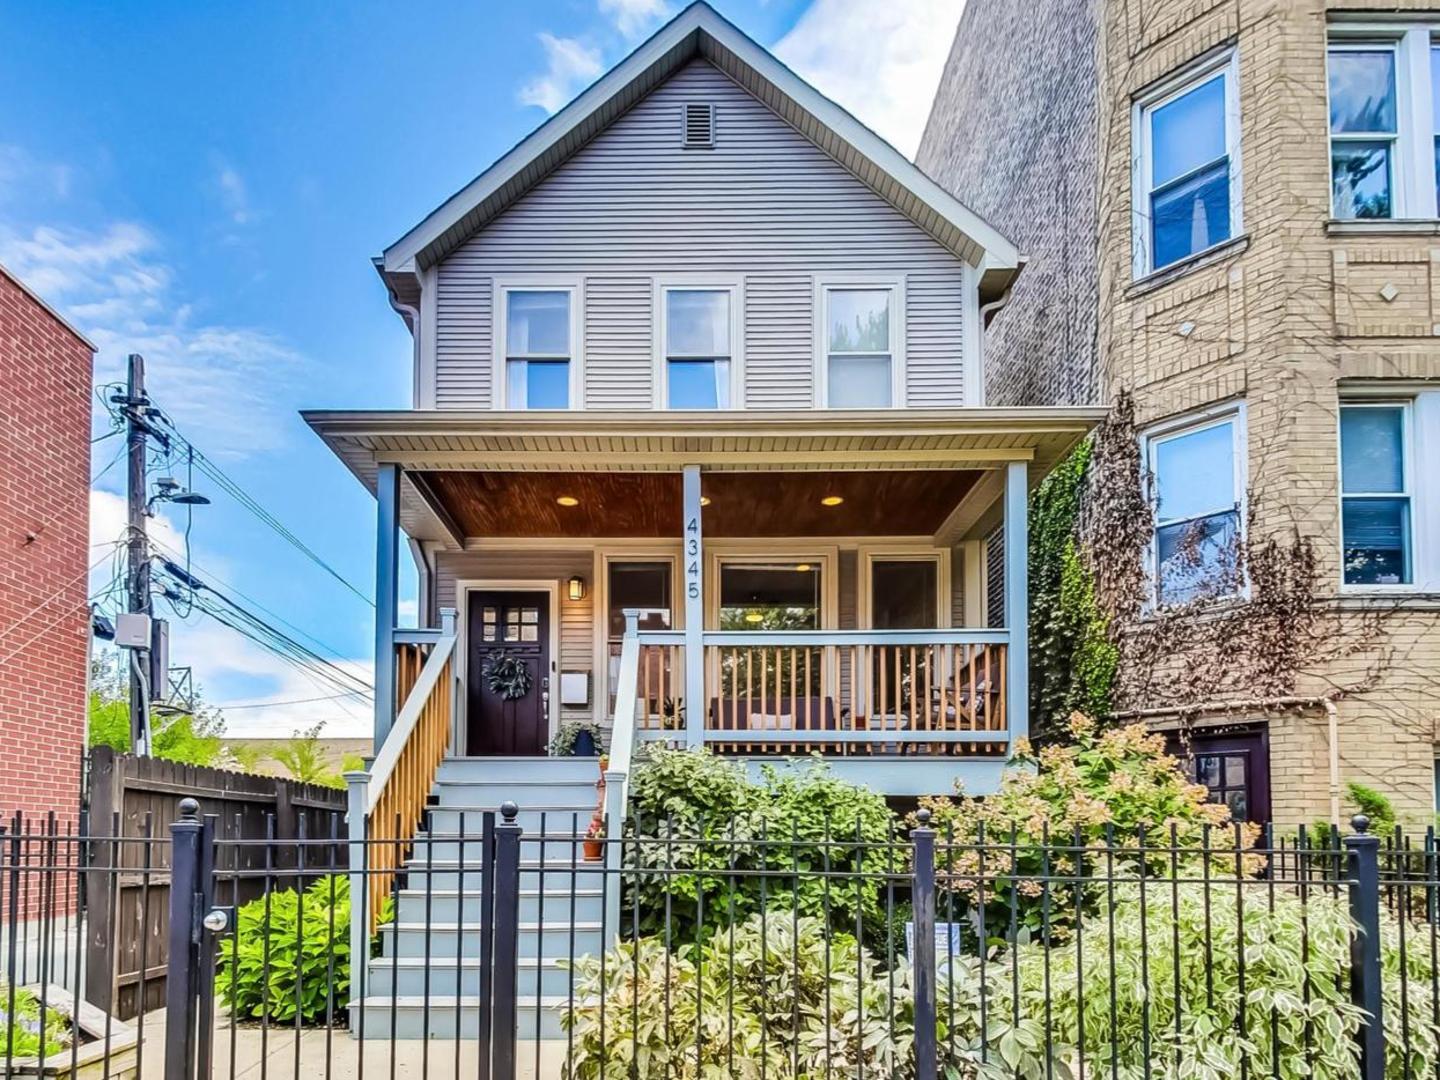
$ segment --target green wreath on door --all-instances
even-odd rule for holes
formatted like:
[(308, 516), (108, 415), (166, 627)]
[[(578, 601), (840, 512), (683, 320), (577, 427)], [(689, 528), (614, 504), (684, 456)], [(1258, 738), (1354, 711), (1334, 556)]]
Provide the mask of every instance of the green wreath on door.
[(504, 650), (494, 650), (487, 654), (482, 665), (482, 674), (487, 690), (504, 700), (511, 701), (526, 697), (533, 685), (533, 679), (529, 668), (524, 659)]

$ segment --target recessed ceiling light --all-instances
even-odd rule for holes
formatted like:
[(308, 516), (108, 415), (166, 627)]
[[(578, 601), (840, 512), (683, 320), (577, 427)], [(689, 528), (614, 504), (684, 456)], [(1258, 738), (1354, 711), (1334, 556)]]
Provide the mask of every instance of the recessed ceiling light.
[(823, 506), (832, 507), (840, 505), (844, 502), (844, 498), (837, 495), (824, 496), (820, 501)]
[(560, 505), (566, 507), (574, 507), (579, 505), (579, 500), (573, 496), (567, 495), (557, 497), (556, 502)]
[(762, 613), (758, 611), (750, 611), (745, 614), (744, 618), (747, 623), (753, 624), (762, 622), (764, 617)]
[(798, 572), (807, 572), (811, 570), (811, 565), (807, 563), (802, 563), (795, 566), (795, 570)]
[(711, 504), (711, 499), (705, 496), (701, 496), (700, 500), (700, 504), (702, 507), (707, 506)]

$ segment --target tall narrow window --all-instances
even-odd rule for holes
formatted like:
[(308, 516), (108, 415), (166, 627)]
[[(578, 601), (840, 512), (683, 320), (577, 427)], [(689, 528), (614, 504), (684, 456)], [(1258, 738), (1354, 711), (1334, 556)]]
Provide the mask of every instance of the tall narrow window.
[(1233, 66), (1229, 61), (1218, 70), (1210, 68), (1189, 83), (1141, 105), (1139, 113), (1138, 189), (1142, 195), (1136, 208), (1141, 253), (1136, 269), (1141, 274), (1158, 270), (1230, 239), (1236, 232), (1239, 201), (1238, 144)]
[(1396, 102), (1396, 51), (1393, 46), (1331, 46), (1328, 56), (1328, 69), (1333, 214), (1338, 218), (1369, 219), (1394, 217), (1394, 170), (1399, 129)]
[(573, 294), (568, 290), (513, 290), (506, 290), (505, 355), (506, 403), (509, 409), (565, 409), (570, 407), (571, 367), (573, 355), (571, 304)]
[(1156, 525), (1152, 559), (1156, 602), (1163, 607), (1232, 595), (1241, 589), (1241, 480), (1239, 441), (1241, 433), (1239, 413), (1218, 419), (1148, 437), (1148, 452)]
[(824, 289), (823, 308), (825, 406), (832, 408), (889, 408), (895, 401), (896, 323), (896, 288), (828, 287)]
[(732, 293), (730, 289), (668, 288), (665, 292), (665, 366), (666, 406), (673, 409), (726, 409), (731, 405), (732, 323)]
[(1412, 583), (1411, 491), (1406, 458), (1407, 408), (1404, 404), (1353, 404), (1342, 406), (1340, 417), (1343, 561), (1344, 583), (1356, 585), (1396, 585)]

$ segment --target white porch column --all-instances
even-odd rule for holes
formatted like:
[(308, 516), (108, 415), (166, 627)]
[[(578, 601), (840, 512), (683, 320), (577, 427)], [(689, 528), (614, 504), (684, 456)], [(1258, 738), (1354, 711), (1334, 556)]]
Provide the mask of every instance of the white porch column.
[(395, 464), (379, 464), (377, 471), (377, 538), (376, 561), (374, 710), (374, 736), (373, 753), (378, 754), (395, 719), (395, 683), (394, 630), (397, 622), (398, 590), (400, 467)]
[(1003, 525), (1005, 613), (1009, 634), (1007, 684), (1008, 729), (1012, 745), (1015, 740), (1028, 736), (1028, 465), (1022, 461), (1007, 464)]
[(703, 586), (704, 578), (703, 542), (700, 469), (698, 465), (683, 466), (683, 519), (682, 568), (685, 620), (685, 688), (686, 742), (687, 748), (698, 749), (703, 745), (704, 724), (707, 704), (704, 700), (704, 657), (703, 640), (704, 618)]

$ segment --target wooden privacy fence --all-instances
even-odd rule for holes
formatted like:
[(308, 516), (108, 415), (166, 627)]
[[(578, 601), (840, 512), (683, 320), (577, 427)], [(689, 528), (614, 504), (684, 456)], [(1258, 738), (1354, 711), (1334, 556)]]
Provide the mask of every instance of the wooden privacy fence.
[[(202, 815), (216, 815), (216, 839), (276, 842), (220, 845), (217, 869), (226, 872), (215, 900), (225, 906), (242, 904), (264, 893), (266, 865), (288, 875), (271, 889), (291, 886), (301, 861), (317, 875), (346, 869), (345, 791), (282, 779), (131, 756), (102, 747), (91, 752), (87, 825), (90, 838), (85, 909), (85, 998), (123, 1020), (164, 1005), (168, 941), (170, 827), (183, 797), (199, 800)], [(138, 1002), (142, 956), (144, 960), (144, 1003)], [(301, 839), (337, 841), (333, 844), (295, 845)]]

